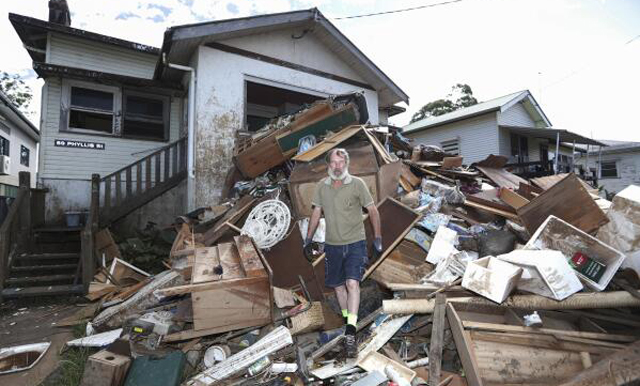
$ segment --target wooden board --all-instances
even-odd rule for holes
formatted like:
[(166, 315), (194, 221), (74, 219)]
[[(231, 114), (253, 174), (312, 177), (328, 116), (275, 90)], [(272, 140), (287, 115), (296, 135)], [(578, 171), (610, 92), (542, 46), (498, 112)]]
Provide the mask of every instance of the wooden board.
[(377, 201), (380, 201), (388, 197), (396, 197), (398, 188), (399, 180), (401, 175), (401, 171), (403, 164), (399, 159), (398, 161), (386, 164), (381, 166), (377, 178)]
[(404, 379), (410, 383), (416, 376), (416, 372), (409, 368), (405, 365), (384, 355), (377, 352), (370, 352), (365, 358), (358, 363), (358, 366), (368, 372), (376, 370), (383, 371), (388, 366), (392, 368)]
[(118, 246), (114, 240), (111, 233), (108, 228), (104, 228), (95, 234), (95, 248), (97, 252), (97, 255), (100, 260), (104, 257), (107, 264), (115, 258), (121, 259), (122, 257), (120, 252)]
[(126, 356), (117, 354), (103, 350), (92, 355), (88, 358), (80, 386), (112, 386), (121, 385), (124, 383), (126, 375), (131, 363), (131, 358)]
[(297, 155), (292, 158), (292, 160), (300, 162), (310, 162), (325, 154), (330, 150), (334, 148), (363, 130), (363, 126), (359, 125), (353, 125), (355, 126), (350, 126), (328, 137), (305, 152)]
[(502, 189), (494, 189), (484, 190), (474, 194), (465, 195), (466, 200), (470, 201), (494, 208), (502, 211), (515, 213), (515, 210), (509, 205), (499, 198), (499, 190), (509, 190), (504, 188)]
[(495, 184), (499, 187), (514, 189), (518, 189), (520, 183), (527, 183), (527, 181), (516, 175), (505, 170), (506, 169), (501, 169), (483, 166), (476, 166), (481, 172)]
[(245, 235), (235, 236), (234, 238), (241, 264), (245, 277), (263, 277), (268, 275), (259, 256), (249, 236)]
[(483, 382), (480, 376), (480, 370), (476, 358), (475, 348), (467, 331), (465, 331), (459, 316), (451, 303), (447, 304), (447, 317), (461, 362), (463, 366), (468, 385), (473, 386), (482, 386)]
[(546, 220), (549, 215), (554, 215), (587, 233), (591, 233), (609, 221), (605, 214), (594, 201), (575, 175), (571, 174), (517, 210), (518, 215), (531, 235)]
[(430, 339), (429, 362), (429, 385), (436, 386), (440, 383), (442, 360), (443, 343), (444, 337), (446, 306), (446, 295), (442, 294), (436, 294), (436, 303), (433, 316), (432, 331)]
[(221, 219), (216, 222), (216, 224), (203, 234), (203, 241), (206, 246), (210, 246), (223, 236), (228, 227), (227, 223), (234, 223), (240, 219), (244, 214), (250, 210), (257, 201), (257, 200), (249, 195), (246, 195), (239, 199), (235, 204)]
[[(385, 286), (389, 283), (404, 283), (411, 284), (419, 282), (419, 279), (426, 274), (429, 270), (430, 265), (425, 263), (426, 253), (412, 242), (404, 239), (389, 255), (371, 275), (372, 279)], [(404, 252), (410, 249), (410, 253)]]
[(470, 201), (465, 201), (464, 205), (497, 215), (513, 220), (517, 221), (519, 220), (519, 216), (509, 211), (500, 210), (493, 207), (481, 204), (476, 202)]
[(529, 203), (529, 200), (523, 197), (514, 191), (510, 189), (504, 188), (500, 188), (499, 195), (500, 199), (511, 207), (516, 210)]
[(457, 157), (444, 157), (442, 163), (442, 168), (445, 169), (451, 169), (456, 168), (462, 166), (463, 157), (459, 156), (455, 156)]

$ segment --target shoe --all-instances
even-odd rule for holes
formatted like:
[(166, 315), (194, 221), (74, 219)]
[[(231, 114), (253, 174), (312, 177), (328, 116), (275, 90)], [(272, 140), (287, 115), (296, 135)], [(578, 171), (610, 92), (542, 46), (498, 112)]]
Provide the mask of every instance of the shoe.
[(353, 334), (345, 334), (344, 337), (344, 345), (345, 353), (347, 358), (356, 358), (358, 355), (358, 348), (356, 340), (356, 336)]

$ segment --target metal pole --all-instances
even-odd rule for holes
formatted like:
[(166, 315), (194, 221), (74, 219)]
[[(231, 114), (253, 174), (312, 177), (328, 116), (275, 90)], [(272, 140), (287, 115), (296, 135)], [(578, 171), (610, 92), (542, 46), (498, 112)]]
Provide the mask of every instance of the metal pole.
[(587, 144), (587, 148), (586, 163), (586, 176), (588, 176), (590, 175), (589, 160), (590, 144)]
[(554, 170), (554, 174), (556, 174), (558, 173), (559, 163), (559, 148), (560, 138), (560, 134), (558, 131), (556, 134), (556, 147), (555, 151)]
[(571, 169), (575, 174), (575, 149), (576, 143), (574, 139), (573, 143), (572, 158), (572, 162)]
[(601, 151), (602, 147), (603, 146), (599, 145), (598, 150), (598, 160), (597, 171), (598, 181), (601, 177)]

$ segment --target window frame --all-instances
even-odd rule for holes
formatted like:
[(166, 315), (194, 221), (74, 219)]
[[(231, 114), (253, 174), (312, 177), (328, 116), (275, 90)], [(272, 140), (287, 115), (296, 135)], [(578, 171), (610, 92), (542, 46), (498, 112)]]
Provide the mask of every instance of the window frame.
[[(165, 142), (169, 140), (170, 134), (170, 109), (171, 99), (169, 95), (155, 94), (151, 94), (126, 88), (122, 88), (122, 117), (120, 127), (121, 125), (121, 136), (124, 138), (151, 141), (160, 141)], [(126, 112), (127, 96), (130, 95), (148, 99), (159, 100), (163, 102), (163, 113), (162, 117), (163, 129), (163, 134), (162, 138), (151, 138), (126, 134), (126, 127), (125, 120), (127, 119)], [(142, 122), (142, 120), (138, 120), (138, 122)]]
[[(620, 178), (618, 171), (618, 164), (617, 160), (612, 160), (608, 161), (600, 161), (599, 164), (599, 168), (600, 174), (599, 178), (602, 179), (611, 179)], [(603, 173), (604, 168), (602, 167), (606, 164), (613, 164), (615, 168), (607, 168), (607, 170), (614, 170), (615, 172), (615, 176), (604, 176)]]
[[(21, 144), (20, 147), (20, 165), (27, 167), (30, 167), (30, 149), (27, 147)], [(23, 152), (25, 149), (27, 153), (26, 162), (27, 163), (23, 163)]]
[(5, 156), (10, 157), (10, 149), (11, 141), (3, 136), (1, 134), (0, 136), (0, 143), (2, 143), (6, 142), (6, 146), (0, 146), (3, 150), (6, 150), (6, 154), (5, 154), (2, 152), (0, 152), (0, 155), (4, 155)]
[[(119, 87), (74, 80), (63, 80), (63, 103), (62, 107), (66, 109), (65, 120), (61, 126), (61, 131), (86, 134), (108, 136), (120, 136), (120, 118), (122, 106), (121, 101), (121, 91)], [(80, 107), (73, 107), (71, 104), (71, 95), (73, 87), (112, 93), (113, 97), (112, 128), (111, 132), (71, 127), (70, 123), (71, 115), (71, 110), (103, 114), (105, 110)]]

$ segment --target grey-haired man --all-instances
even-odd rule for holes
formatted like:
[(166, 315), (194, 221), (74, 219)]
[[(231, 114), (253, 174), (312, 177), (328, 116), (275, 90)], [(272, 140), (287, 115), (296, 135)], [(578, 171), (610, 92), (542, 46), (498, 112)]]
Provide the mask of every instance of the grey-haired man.
[(360, 297), (359, 283), (362, 279), (368, 260), (365, 231), (362, 214), (362, 207), (367, 208), (374, 232), (374, 247), (377, 253), (382, 253), (380, 217), (371, 194), (363, 180), (348, 173), (349, 155), (347, 151), (341, 148), (332, 150), (327, 154), (328, 176), (317, 184), (312, 202), (314, 207), (304, 245), (306, 249), (311, 242), (322, 213), (324, 213), (326, 223), (325, 268), (325, 285), (334, 289), (343, 314), (346, 320), (346, 326), (344, 342), (347, 357), (357, 357), (357, 346), (355, 336)]

